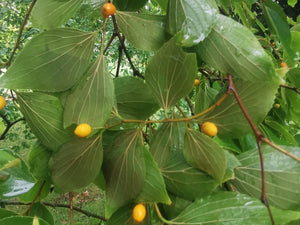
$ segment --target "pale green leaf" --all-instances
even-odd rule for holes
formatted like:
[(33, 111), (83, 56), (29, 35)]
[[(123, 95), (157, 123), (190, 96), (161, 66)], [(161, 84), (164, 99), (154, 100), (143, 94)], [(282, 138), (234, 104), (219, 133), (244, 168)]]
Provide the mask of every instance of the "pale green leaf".
[(209, 33), (216, 20), (216, 16), (218, 12), (218, 8), (214, 0), (170, 0), (168, 7), (167, 29), (170, 34), (175, 35), (180, 31), (183, 33), (183, 37), (182, 44), (185, 46), (192, 46), (197, 44), (205, 39)]
[(72, 87), (81, 76), (88, 66), (93, 49), (94, 40), (96, 35), (95, 33), (89, 33), (71, 29), (62, 28), (45, 31), (36, 36), (26, 44), (22, 51), (18, 55), (15, 61), (7, 71), (0, 79), (0, 88), (19, 89), (29, 89), (54, 92), (63, 91)]
[(79, 83), (68, 97), (67, 97), (64, 109), (64, 126), (67, 127), (73, 124), (87, 123), (94, 129), (98, 129), (103, 128), (104, 124), (108, 119), (112, 110), (114, 103), (114, 88), (113, 81), (106, 67), (105, 61), (103, 55), (100, 55), (96, 60), (91, 66)]
[[(269, 204), (284, 209), (292, 209), (298, 210), (300, 207), (300, 164), (296, 161), (269, 146), (262, 146), (265, 172), (266, 191)], [(238, 158), (242, 165), (235, 169), (235, 179), (233, 183), (237, 190), (260, 199), (261, 193), (261, 169), (260, 167), (258, 150), (255, 149), (242, 154)], [(300, 148), (283, 146), (282, 147), (298, 157), (300, 156)]]
[(56, 151), (65, 143), (72, 138), (73, 134), (72, 130), (65, 130), (63, 127), (63, 108), (58, 98), (54, 96), (48, 94), (31, 92), (25, 93), (17, 92), (17, 100), (20, 105), (20, 109), (32, 131), (41, 142), (42, 144), (46, 146), (48, 150)]
[(225, 73), (231, 74), (235, 77), (254, 82), (255, 81), (270, 81), (279, 82), (279, 78), (277, 77), (271, 57), (266, 53), (251, 31), (232, 19), (218, 14), (217, 21), (211, 32), (207, 38), (197, 46), (197, 52), (204, 61), (211, 66)]
[(137, 198), (139, 202), (154, 202), (167, 204), (171, 204), (171, 201), (168, 195), (164, 181), (161, 173), (155, 161), (149, 151), (144, 151), (144, 157), (146, 165), (146, 175), (145, 180), (142, 191), (138, 197), (139, 198)]
[(138, 196), (142, 189), (146, 174), (146, 167), (144, 157), (144, 151), (147, 151), (142, 143), (142, 135), (140, 130), (129, 130), (119, 134), (104, 152), (104, 165), (103, 169), (106, 182), (106, 216), (109, 217), (119, 208), (127, 204)]
[[(231, 192), (220, 192), (215, 194), (194, 202), (183, 211), (180, 215), (171, 221), (171, 224), (177, 224), (194, 225), (198, 224), (221, 225), (236, 225), (240, 224), (249, 225), (271, 225), (271, 221), (266, 207), (260, 201), (243, 194)], [(275, 221), (275, 224), (284, 225), (288, 222), (300, 218), (300, 212), (284, 211), (274, 208), (272, 208)]]
[(130, 77), (121, 77), (114, 80), (116, 100), (117, 102), (117, 110), (120, 116), (125, 119), (132, 119), (145, 120), (155, 113), (159, 108), (159, 106), (155, 98), (149, 88), (142, 79), (138, 78)]
[(47, 29), (54, 28), (58, 27), (67, 21), (74, 14), (76, 10), (78, 10), (84, 0), (38, 0), (33, 9), (31, 15), (31, 22), (34, 24), (32, 25), (43, 29)]
[(100, 170), (102, 164), (103, 156), (101, 141), (100, 135), (99, 137), (87, 139), (85, 138), (76, 138), (65, 144), (62, 147), (58, 152), (54, 153), (50, 162), (51, 177), (53, 182), (59, 189), (67, 192), (71, 192), (84, 187), (93, 182)]
[[(271, 82), (265, 81), (267, 82), (261, 81), (255, 83), (239, 80), (234, 80), (234, 84), (237, 92), (238, 93), (243, 104), (254, 124), (258, 125), (265, 117), (274, 104), (275, 95), (277, 92), (279, 85)], [(218, 135), (225, 137), (235, 138), (242, 137), (251, 132), (253, 132), (248, 122), (242, 112), (233, 94), (230, 94), (221, 104), (206, 114), (199, 118), (198, 122), (202, 123), (205, 121), (209, 121), (215, 123), (218, 128)]]
[(217, 186), (217, 182), (207, 174), (197, 169), (192, 167), (185, 161), (183, 153), (184, 143), (184, 137), (186, 129), (184, 123), (169, 123), (161, 126), (155, 133), (151, 142), (150, 151), (158, 165), (164, 178), (168, 191), (178, 196), (192, 200), (206, 195), (212, 192)]
[(185, 158), (190, 165), (194, 167), (204, 171), (210, 175), (219, 183), (221, 183), (223, 179), (226, 170), (227, 164), (224, 150), (210, 137), (197, 131), (192, 130), (188, 129), (186, 133), (184, 141), (184, 154)]
[(116, 6), (118, 10), (127, 11), (136, 11), (143, 7), (147, 2), (147, 0), (115, 0), (114, 3)]
[(127, 41), (132, 44), (135, 48), (143, 50), (150, 51), (158, 50), (168, 39), (168, 35), (165, 30), (165, 17), (162, 16), (148, 15), (143, 14), (118, 11), (116, 15), (118, 25), (121, 31), (125, 36)]
[(211, 87), (209, 87), (206, 83), (202, 86), (200, 86), (199, 91), (196, 98), (195, 107), (195, 112), (198, 113), (199, 113), (210, 107), (213, 104), (218, 93), (219, 92), (215, 89)]
[(150, 88), (153, 94), (156, 98), (162, 107), (166, 110), (175, 104), (179, 100), (189, 94), (193, 87), (194, 80), (197, 72), (197, 65), (196, 58), (195, 54), (191, 53), (185, 53), (179, 45), (177, 45), (177, 40), (178, 36), (175, 36), (161, 47), (156, 55), (152, 57), (147, 67), (145, 74), (146, 83)]

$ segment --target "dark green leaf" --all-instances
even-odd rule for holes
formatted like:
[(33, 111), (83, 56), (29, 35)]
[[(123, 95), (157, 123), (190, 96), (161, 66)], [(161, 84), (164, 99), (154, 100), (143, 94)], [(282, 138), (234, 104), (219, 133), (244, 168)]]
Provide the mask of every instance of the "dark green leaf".
[(17, 214), (15, 212), (7, 210), (0, 208), (0, 220), (7, 217), (15, 216)]
[(157, 102), (149, 88), (142, 80), (138, 78), (128, 77), (123, 77), (114, 79), (116, 97), (118, 112), (123, 119), (134, 119), (145, 120), (158, 110), (159, 106)]
[(114, 3), (116, 6), (118, 10), (127, 11), (136, 11), (143, 7), (147, 2), (147, 0), (115, 0)]
[(48, 176), (49, 178), (49, 170), (48, 163), (51, 156), (51, 152), (48, 151), (44, 146), (37, 142), (32, 148), (29, 153), (27, 159), (30, 171), (33, 177), (34, 177), (38, 180), (42, 180), (47, 178)]
[(161, 171), (166, 183), (167, 189), (178, 196), (191, 200), (204, 196), (212, 192), (217, 186), (216, 181), (211, 177), (205, 173), (188, 165), (184, 158), (183, 154), (185, 129), (185, 123), (169, 123), (161, 126), (155, 133), (151, 143), (150, 150)]
[(235, 77), (254, 82), (263, 81), (273, 81), (279, 84), (279, 78), (277, 77), (271, 57), (266, 53), (251, 31), (234, 20), (218, 14), (217, 21), (211, 32), (207, 38), (197, 46), (197, 52), (204, 61), (214, 68), (222, 71), (222, 72), (231, 74)]
[[(270, 109), (272, 108), (277, 90), (279, 85), (271, 82), (265, 81), (267, 82), (261, 81), (255, 83), (239, 80), (234, 80), (236, 90), (240, 97), (242, 102), (255, 125), (258, 125), (265, 117)], [(218, 135), (228, 138), (237, 138), (242, 137), (252, 131), (251, 127), (243, 114), (240, 108), (234, 97), (232, 93), (218, 106), (200, 118), (199, 118), (198, 122), (201, 123), (205, 121), (209, 121), (215, 123), (218, 128)]]
[(182, 30), (183, 36), (182, 44), (189, 47), (197, 44), (205, 39), (211, 30), (212, 27), (216, 20), (216, 16), (218, 12), (217, 6), (214, 0), (169, 0), (168, 13), (167, 29), (170, 34), (174, 35)]
[(222, 183), (223, 183), (234, 178), (234, 169), (239, 166), (241, 165), (241, 164), (237, 158), (234, 155), (227, 151), (224, 151), (225, 153), (227, 165), (226, 171), (224, 175)]
[(121, 31), (125, 36), (126, 38), (135, 48), (143, 50), (150, 51), (158, 50), (168, 39), (168, 35), (165, 30), (165, 17), (161, 16), (149, 15), (119, 11), (116, 15), (117, 15), (117, 19), (118, 25)]
[(105, 149), (104, 156), (104, 163), (103, 168), (106, 181), (106, 216), (109, 217), (119, 208), (127, 204), (138, 196), (142, 189), (146, 174), (146, 167), (144, 157), (144, 151), (147, 151), (142, 143), (142, 135), (140, 130), (130, 130), (121, 133), (120, 135), (116, 137), (109, 147)]
[(184, 141), (184, 154), (185, 158), (189, 164), (195, 168), (197, 168), (206, 172), (214, 178), (218, 183), (222, 183), (226, 168), (227, 163), (224, 150), (211, 138), (206, 135), (201, 133), (198, 131), (188, 129), (186, 133)]
[[(0, 224), (11, 225), (33, 225), (33, 221), (34, 217), (29, 217), (27, 216), (23, 217), (17, 216), (13, 216), (15, 217), (8, 217), (0, 220)], [(49, 223), (44, 220), (40, 218), (38, 218), (39, 222), (39, 225), (50, 225)]]
[(74, 14), (76, 10), (78, 10), (81, 5), (83, 1), (84, 0), (39, 0), (34, 7), (31, 14), (31, 21), (33, 24), (33, 26), (36, 26), (40, 28), (45, 29), (55, 28), (61, 25), (67, 21)]
[[(300, 209), (300, 194), (298, 190), (300, 189), (300, 182), (299, 178), (300, 174), (300, 164), (296, 161), (276, 150), (268, 146), (263, 146), (263, 153), (265, 172), (265, 176), (266, 190), (269, 204), (284, 209)], [(237, 190), (260, 199), (261, 193), (261, 173), (258, 150), (256, 149), (242, 154), (238, 157), (242, 165), (242, 166), (235, 168), (235, 174), (236, 178), (233, 183)], [(299, 148), (281, 146), (286, 150), (299, 157)]]
[(193, 87), (194, 80), (197, 72), (197, 65), (196, 58), (195, 54), (191, 53), (184, 53), (181, 47), (177, 45), (177, 40), (178, 36), (175, 36), (165, 44), (160, 49), (156, 55), (152, 57), (147, 67), (145, 75), (146, 83), (149, 87), (154, 95), (157, 99), (160, 104), (160, 106), (167, 110), (183, 97), (189, 94)]
[(27, 192), (17, 197), (24, 203), (30, 203), (34, 201), (39, 201), (47, 197), (50, 192), (50, 187), (52, 183), (49, 179), (47, 180), (45, 180), (37, 181), (31, 189)]
[(58, 152), (54, 153), (50, 162), (51, 176), (53, 183), (60, 189), (66, 191), (73, 191), (84, 187), (93, 182), (98, 174), (102, 164), (103, 156), (101, 140), (101, 136), (95, 138), (85, 139), (74, 139), (67, 143), (63, 145), (61, 149)]
[[(36, 217), (41, 218), (48, 222), (50, 225), (54, 225), (54, 220), (53, 216), (49, 210), (42, 204), (38, 202), (34, 204), (33, 204), (30, 211), (30, 215), (28, 216), (38, 216)], [(26, 214), (28, 215), (28, 210)]]
[(23, 50), (18, 55), (14, 63), (0, 79), (0, 88), (19, 89), (29, 89), (54, 92), (63, 91), (72, 87), (81, 76), (88, 66), (93, 49), (94, 40), (96, 35), (95, 33), (88, 33), (72, 29), (67, 29), (55, 29), (43, 32), (35, 37), (27, 43)]
[(49, 150), (56, 151), (66, 142), (72, 138), (73, 134), (72, 130), (65, 130), (63, 127), (63, 108), (58, 98), (54, 96), (48, 94), (42, 93), (34, 93), (30, 92), (26, 93), (22, 93), (18, 92), (17, 95), (17, 100), (20, 105), (20, 109), (32, 131), (39, 139), (43, 145), (45, 145)]
[(195, 104), (195, 112), (198, 113), (199, 113), (210, 107), (213, 104), (218, 93), (218, 92), (216, 89), (209, 87), (206, 83), (202, 86), (200, 86), (197, 96)]
[(100, 55), (97, 59), (91, 66), (82, 79), (78, 85), (71, 94), (67, 97), (64, 109), (64, 126), (67, 127), (73, 124), (87, 123), (91, 125), (93, 129), (98, 129), (102, 128), (109, 117), (114, 103), (114, 88), (113, 81), (106, 67), (105, 61), (103, 55)]
[(157, 165), (149, 151), (144, 151), (144, 156), (146, 167), (146, 175), (145, 180), (142, 191), (137, 199), (138, 199), (139, 202), (154, 202), (158, 203), (171, 204), (162, 175)]
[[(187, 225), (198, 224), (210, 224), (235, 225), (239, 224), (250, 225), (258, 224), (265, 225), (270, 225), (271, 223), (267, 208), (260, 201), (243, 194), (231, 192), (221, 192), (196, 201), (189, 206), (177, 217), (170, 222), (178, 225), (178, 223)], [(300, 213), (289, 211), (288, 212), (273, 208), (272, 209), (276, 225), (284, 225), (288, 222), (296, 219), (300, 217)]]

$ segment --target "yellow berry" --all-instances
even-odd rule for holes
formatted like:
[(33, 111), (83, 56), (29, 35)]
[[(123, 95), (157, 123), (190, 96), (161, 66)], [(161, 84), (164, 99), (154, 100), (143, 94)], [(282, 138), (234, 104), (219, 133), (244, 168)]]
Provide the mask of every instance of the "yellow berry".
[(6, 104), (6, 101), (4, 97), (2, 96), (0, 96), (0, 110), (4, 108)]
[(195, 79), (194, 84), (194, 86), (198, 86), (200, 83), (199, 79)]
[(201, 127), (201, 131), (207, 135), (211, 137), (212, 137), (216, 136), (218, 132), (218, 128), (217, 127), (214, 123), (210, 122), (204, 122)]
[(80, 124), (76, 127), (74, 131), (75, 135), (77, 135), (79, 137), (84, 137), (88, 136), (91, 132), (92, 130), (90, 125), (85, 123), (81, 123), (83, 124)]
[(280, 104), (277, 103), (272, 106), (277, 109), (280, 108)]
[(137, 204), (134, 208), (132, 212), (132, 216), (134, 220), (135, 221), (139, 223), (143, 221), (146, 215), (146, 209), (144, 205), (142, 204)]

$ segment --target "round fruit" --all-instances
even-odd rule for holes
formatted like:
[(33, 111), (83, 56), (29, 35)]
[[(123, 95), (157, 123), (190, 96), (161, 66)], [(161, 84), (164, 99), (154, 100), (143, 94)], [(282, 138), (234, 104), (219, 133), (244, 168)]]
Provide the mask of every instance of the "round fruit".
[(142, 204), (137, 204), (134, 208), (132, 212), (132, 216), (134, 220), (135, 221), (139, 223), (143, 221), (146, 215), (146, 209), (144, 205)]
[(199, 79), (195, 79), (194, 84), (194, 86), (198, 86), (200, 83)]
[(110, 16), (115, 14), (116, 10), (115, 6), (111, 3), (105, 3), (103, 6), (102, 11), (102, 15), (104, 18), (108, 18)]
[(6, 104), (6, 101), (4, 97), (2, 96), (0, 96), (0, 110), (4, 108)]
[(212, 137), (216, 136), (218, 132), (218, 128), (217, 127), (214, 123), (210, 122), (204, 122), (201, 127), (201, 131), (207, 135), (211, 137)]
[(280, 104), (277, 103), (272, 106), (277, 109), (280, 108)]
[(88, 136), (91, 132), (92, 130), (90, 125), (85, 123), (81, 123), (83, 124), (80, 124), (76, 127), (74, 131), (75, 135), (77, 135), (79, 137), (84, 137)]
[(287, 67), (287, 64), (284, 62), (283, 61), (280, 65), (282, 68)]

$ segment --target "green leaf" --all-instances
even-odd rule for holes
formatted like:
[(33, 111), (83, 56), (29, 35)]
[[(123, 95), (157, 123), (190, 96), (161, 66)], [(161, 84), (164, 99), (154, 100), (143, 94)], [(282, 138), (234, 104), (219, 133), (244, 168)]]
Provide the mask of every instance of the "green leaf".
[(15, 216), (17, 214), (15, 212), (7, 210), (0, 208), (0, 220), (7, 217)]
[(146, 174), (146, 167), (144, 157), (144, 151), (147, 151), (142, 143), (142, 135), (140, 130), (131, 130), (120, 133), (120, 135), (116, 137), (109, 147), (104, 151), (104, 165), (103, 169), (106, 182), (106, 217), (110, 217), (118, 208), (124, 206), (137, 197), (142, 190)]
[(157, 2), (159, 4), (162, 9), (166, 11), (167, 9), (168, 4), (168, 0), (155, 0), (155, 2)]
[(159, 49), (168, 39), (168, 35), (165, 30), (165, 17), (161, 16), (141, 14), (137, 13), (128, 12), (124, 12), (118, 11), (116, 15), (118, 25), (121, 31), (125, 36), (127, 41), (132, 44), (135, 48), (148, 51), (154, 51)]
[[(54, 220), (53, 216), (49, 210), (41, 203), (37, 202), (33, 204), (30, 211), (30, 215), (28, 216), (38, 216), (36, 217), (41, 218), (48, 222), (50, 225), (54, 225)], [(28, 211), (27, 210), (26, 215), (28, 215)]]
[[(293, 209), (298, 210), (300, 207), (300, 194), (298, 190), (300, 189), (300, 182), (299, 178), (300, 174), (300, 164), (296, 161), (269, 146), (262, 146), (265, 172), (266, 191), (269, 204), (282, 209)], [(235, 168), (235, 175), (236, 179), (232, 182), (236, 189), (241, 192), (260, 199), (261, 193), (261, 173), (258, 150), (254, 149), (238, 156), (242, 166)], [(300, 148), (281, 146), (286, 150), (299, 157)]]
[(37, 181), (31, 189), (27, 192), (17, 197), (24, 203), (30, 203), (34, 201), (39, 201), (47, 197), (50, 192), (50, 188), (52, 183), (49, 178), (48, 180), (45, 180)]
[(293, 64), (294, 59), (296, 55), (295, 54), (291, 47), (291, 35), (289, 25), (286, 18), (286, 15), (283, 10), (277, 2), (276, 3), (271, 0), (267, 0), (262, 3), (263, 14), (268, 24), (270, 29), (273, 34), (277, 35), (288, 56), (290, 64)]
[(94, 40), (96, 35), (95, 33), (89, 33), (71, 29), (62, 28), (45, 31), (36, 36), (26, 44), (24, 48), (18, 55), (14, 63), (0, 79), (0, 88), (19, 89), (30, 89), (42, 91), (56, 92), (66, 90), (73, 86), (76, 83), (88, 66), (93, 49)]
[(44, 145), (50, 150), (57, 151), (62, 145), (73, 137), (73, 133), (70, 129), (66, 131), (63, 127), (63, 108), (58, 98), (54, 96), (48, 94), (31, 92), (25, 93), (17, 92), (17, 100), (20, 105), (20, 110), (24, 116), (28, 124), (32, 131), (41, 142)]
[(139, 78), (135, 78), (126, 76), (128, 77), (121, 77), (114, 80), (115, 90), (118, 112), (120, 116), (126, 119), (133, 119), (144, 120), (148, 118), (160, 108), (157, 102), (149, 88), (144, 81)]
[(197, 72), (197, 65), (196, 58), (195, 54), (191, 53), (184, 53), (181, 47), (177, 45), (177, 36), (175, 36), (160, 48), (156, 55), (152, 57), (146, 69), (145, 75), (146, 83), (162, 107), (167, 110), (183, 97), (189, 94), (193, 87), (194, 80)]
[(286, 101), (287, 105), (287, 110), (288, 118), (298, 124), (300, 124), (300, 116), (299, 118), (300, 110), (300, 95), (294, 91), (293, 90), (285, 89), (281, 92), (284, 97)]
[(293, 7), (297, 4), (297, 0), (288, 0), (287, 3), (288, 1), (288, 6), (289, 4), (292, 8)]
[[(292, 70), (291, 68), (287, 74), (287, 78), (288, 80), (291, 84), (299, 89), (300, 89), (300, 68), (292, 68)], [(300, 51), (300, 45), (299, 47), (299, 53)], [(299, 42), (300, 40), (300, 36), (299, 37)], [(298, 33), (300, 34), (300, 32)]]
[(241, 164), (237, 158), (234, 155), (227, 151), (224, 151), (225, 153), (227, 165), (226, 171), (224, 175), (222, 183), (223, 183), (234, 178), (234, 169), (239, 166), (241, 165)]
[(43, 29), (47, 29), (54, 28), (58, 27), (67, 21), (80, 7), (83, 1), (84, 0), (39, 0), (37, 2), (33, 8), (31, 15), (31, 22), (34, 24), (32, 25)]
[[(18, 216), (14, 216), (12, 217), (8, 217), (0, 220), (0, 224), (11, 225), (33, 225), (33, 221), (34, 217), (30, 217), (26, 216), (22, 217)], [(52, 225), (50, 224), (44, 220), (40, 218), (39, 219), (39, 225)]]
[(210, 107), (213, 104), (218, 93), (219, 92), (215, 89), (210, 87), (205, 83), (204, 85), (199, 88), (199, 91), (196, 98), (195, 105), (195, 112), (198, 113), (199, 113)]
[(22, 179), (11, 176), (7, 176), (9, 177), (4, 181), (0, 181), (0, 198), (2, 199), (6, 199), (18, 196), (29, 191), (34, 185), (32, 182), (23, 180)]
[[(232, 225), (243, 224), (247, 225), (260, 224), (268, 225), (271, 224), (270, 218), (266, 207), (261, 202), (246, 195), (232, 192), (220, 192), (200, 200), (197, 200), (189, 206), (177, 217), (170, 222), (178, 225), (178, 223), (187, 225), (198, 224), (213, 224)], [(276, 224), (280, 225), (284, 225), (288, 222), (299, 218), (300, 214), (299, 212), (285, 211), (273, 208), (272, 210)]]
[(197, 168), (206, 172), (214, 178), (218, 183), (222, 183), (226, 168), (227, 164), (224, 150), (211, 138), (206, 135), (201, 133), (198, 131), (188, 129), (186, 133), (184, 141), (184, 155), (186, 160), (192, 167)]
[(131, 225), (135, 224), (144, 225), (152, 225), (151, 212), (151, 211), (150, 207), (146, 206), (146, 216), (144, 220), (142, 222), (138, 223), (134, 221), (132, 215), (132, 211), (135, 205), (134, 204), (130, 204), (117, 210), (109, 219), (106, 224), (107, 225)]
[(61, 149), (58, 152), (54, 153), (50, 162), (51, 176), (53, 183), (61, 190), (70, 192), (86, 186), (94, 181), (100, 170), (102, 163), (103, 157), (101, 140), (101, 136), (95, 138), (85, 139), (74, 139), (67, 143), (63, 145)]
[(127, 11), (136, 11), (143, 7), (147, 2), (147, 0), (115, 0), (114, 3), (116, 6), (118, 10)]
[(291, 31), (291, 47), (293, 50), (294, 51), (295, 51), (299, 58), (300, 50), (300, 32), (298, 31)]
[(214, 179), (207, 174), (195, 168), (193, 168), (185, 161), (183, 153), (184, 144), (184, 137), (186, 129), (185, 127), (185, 123), (169, 123), (161, 126), (154, 134), (150, 147), (150, 151), (158, 165), (164, 178), (168, 191), (176, 195), (186, 199), (193, 200), (200, 197), (205, 196), (213, 191), (218, 185)]
[[(272, 108), (277, 90), (280, 85), (267, 81), (262, 81), (254, 83), (240, 80), (234, 80), (234, 84), (237, 92), (239, 95), (242, 102), (254, 124), (257, 125), (264, 119), (270, 109)], [(218, 128), (218, 135), (225, 138), (237, 138), (242, 137), (251, 132), (253, 132), (248, 122), (242, 112), (233, 94), (230, 94), (221, 104), (203, 116), (198, 119), (198, 122), (201, 123), (205, 121), (209, 121), (215, 123)]]
[(218, 70), (232, 75), (241, 79), (254, 82), (263, 81), (273, 81), (277, 83), (279, 82), (279, 78), (277, 77), (271, 57), (266, 53), (251, 31), (234, 20), (218, 14), (216, 23), (208, 37), (197, 46), (197, 52), (202, 59), (208, 64)]
[(167, 29), (170, 34), (174, 35), (181, 31), (182, 31), (183, 35), (182, 45), (189, 47), (197, 44), (205, 39), (211, 30), (212, 27), (216, 20), (216, 16), (218, 12), (218, 8), (214, 0), (170, 0), (168, 7)]
[(161, 173), (155, 161), (149, 151), (144, 151), (144, 156), (146, 167), (146, 173), (145, 180), (142, 191), (138, 197), (138, 202), (154, 202), (158, 203), (171, 204), (171, 201), (168, 195), (164, 181)]
[(49, 171), (48, 163), (51, 156), (51, 152), (48, 151), (44, 146), (37, 142), (32, 148), (29, 153), (27, 159), (30, 171), (33, 177), (34, 177), (38, 180), (43, 180), (50, 176)]
[(103, 55), (100, 55), (94, 63), (93, 63), (79, 83), (68, 97), (67, 97), (64, 109), (64, 126), (67, 127), (73, 124), (87, 123), (91, 125), (93, 129), (98, 129), (102, 128), (109, 117), (114, 103), (114, 88), (113, 81), (106, 67), (105, 61)]

